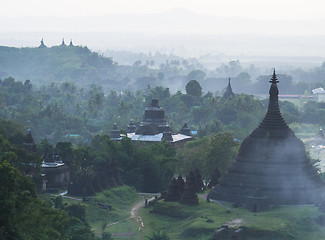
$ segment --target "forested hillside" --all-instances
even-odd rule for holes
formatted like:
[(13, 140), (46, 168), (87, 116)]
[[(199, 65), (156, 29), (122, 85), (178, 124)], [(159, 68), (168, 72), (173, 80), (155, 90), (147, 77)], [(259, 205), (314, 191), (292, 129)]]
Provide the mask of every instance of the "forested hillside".
[[(201, 84), (203, 91), (220, 92), (227, 86), (228, 78), (231, 78), (233, 90), (238, 93), (261, 94), (267, 94), (268, 89), (267, 85), (273, 66), (267, 71), (251, 66), (243, 66), (239, 60), (235, 60), (208, 68), (201, 64), (198, 59), (186, 59), (179, 56), (145, 53), (134, 56), (130, 53), (106, 52), (106, 55), (90, 51), (87, 47), (64, 45), (49, 47), (26, 48), (0, 47), (0, 79), (12, 77), (21, 82), (29, 79), (35, 86), (46, 85), (55, 82), (56, 84), (67, 82), (73, 83), (77, 86), (88, 88), (93, 84), (100, 85), (103, 89), (104, 93), (108, 93), (112, 90), (119, 92), (127, 90), (132, 91), (144, 89), (149, 85), (152, 87), (161, 86), (169, 88), (171, 92), (183, 91), (188, 81), (195, 79)], [(320, 66), (306, 71), (301, 69), (292, 69), (287, 71), (277, 72), (282, 88), (282, 94), (310, 94), (313, 88), (324, 87), (325, 71), (325, 64), (320, 64)], [(121, 59), (128, 58), (128, 65), (121, 65), (108, 54), (113, 55)]]

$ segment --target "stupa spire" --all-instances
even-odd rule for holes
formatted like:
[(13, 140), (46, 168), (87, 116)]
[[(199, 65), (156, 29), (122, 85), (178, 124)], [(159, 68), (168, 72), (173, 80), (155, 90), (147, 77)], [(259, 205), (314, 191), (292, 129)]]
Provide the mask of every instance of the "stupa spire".
[(287, 136), (291, 132), (287, 124), (283, 118), (281, 114), (279, 106), (278, 99), (279, 92), (277, 84), (279, 82), (276, 76), (275, 69), (274, 69), (272, 77), (270, 81), (271, 85), (269, 91), (269, 103), (267, 112), (263, 120), (260, 124), (259, 127), (252, 132), (253, 135), (265, 136), (270, 134), (275, 137), (283, 137)]
[(224, 94), (223, 97), (225, 99), (229, 98), (229, 97), (234, 95), (234, 93), (233, 93), (230, 81), (230, 76), (228, 79), (228, 85)]

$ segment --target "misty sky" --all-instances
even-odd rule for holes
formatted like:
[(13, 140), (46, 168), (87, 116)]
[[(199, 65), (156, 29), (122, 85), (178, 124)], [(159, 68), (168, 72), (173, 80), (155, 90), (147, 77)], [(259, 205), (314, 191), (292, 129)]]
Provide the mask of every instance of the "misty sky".
[(324, 10), (325, 4), (323, 0), (266, 0), (207, 0), (90, 0), (55, 0), (10, 0), (10, 1), (1, 1), (0, 16), (5, 17), (38, 16), (54, 16), (63, 17), (86, 16), (98, 16), (113, 13), (152, 13), (166, 11), (175, 8), (184, 8), (196, 14), (220, 16), (221, 17), (245, 17), (257, 19), (284, 19), (288, 20), (301, 19), (311, 19), (324, 18)]
[(44, 39), (47, 46), (53, 46), (61, 43), (64, 37), (68, 42), (71, 38), (78, 45), (85, 45), (95, 50), (99, 49), (103, 51), (107, 49), (139, 51), (153, 51), (171, 52), (184, 55), (191, 51), (191, 56), (208, 53), (220, 53), (238, 55), (304, 56), (323, 57), (325, 53), (325, 0), (319, 0), (192, 0), (67, 0), (7, 0), (0, 3), (0, 45), (19, 47), (33, 47), (38, 46), (40, 39)]

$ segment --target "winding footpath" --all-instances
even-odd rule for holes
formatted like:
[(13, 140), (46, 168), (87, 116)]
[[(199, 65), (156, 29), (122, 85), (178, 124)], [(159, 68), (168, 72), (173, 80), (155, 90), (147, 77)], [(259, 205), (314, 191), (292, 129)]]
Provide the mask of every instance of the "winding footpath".
[[(130, 213), (130, 217), (120, 220), (120, 221), (108, 224), (105, 226), (108, 227), (117, 224), (121, 223), (122, 221), (130, 219), (134, 219), (138, 224), (138, 231), (141, 231), (144, 226), (144, 223), (141, 217), (137, 213), (139, 209), (145, 206), (145, 200), (140, 200), (142, 201), (138, 202), (131, 208)], [(112, 233), (112, 236), (115, 237), (130, 237), (136, 235), (132, 232), (125, 232), (123, 233)], [(153, 197), (149, 199), (147, 199), (148, 202), (154, 200), (155, 198)]]

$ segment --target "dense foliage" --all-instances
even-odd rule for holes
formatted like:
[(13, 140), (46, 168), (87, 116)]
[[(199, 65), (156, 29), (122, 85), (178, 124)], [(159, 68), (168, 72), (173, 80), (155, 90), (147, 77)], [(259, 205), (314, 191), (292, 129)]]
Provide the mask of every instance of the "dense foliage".
[[(78, 143), (82, 140), (89, 139), (94, 135), (100, 133), (108, 133), (114, 123), (118, 123), (121, 129), (125, 129), (131, 118), (137, 125), (141, 122), (145, 107), (149, 105), (152, 98), (159, 98), (161, 106), (165, 107), (168, 120), (174, 131), (178, 131), (187, 121), (193, 130), (201, 128), (200, 135), (206, 135), (205, 129), (210, 128), (209, 134), (221, 131), (225, 128), (233, 132), (236, 137), (243, 137), (259, 122), (266, 108), (261, 102), (248, 95), (237, 95), (233, 98), (225, 99), (218, 96), (202, 97), (179, 92), (172, 94), (166, 89), (162, 87), (148, 88), (143, 91), (131, 92), (127, 91), (119, 94), (113, 90), (106, 96), (101, 87), (94, 85), (87, 90), (78, 87), (71, 83), (53, 84), (37, 89), (28, 81), (23, 84), (10, 77), (0, 82), (0, 94), (3, 106), (0, 110), (0, 117), (16, 121), (27, 127), (31, 128), (36, 141), (39, 142), (41, 138), (46, 138), (54, 143), (60, 141), (70, 141)], [(214, 125), (218, 122), (217, 126), (212, 130)]]
[[(132, 57), (132, 53), (125, 53), (128, 59), (129, 65), (120, 65), (111, 58), (91, 51), (87, 47), (62, 45), (48, 48), (17, 48), (0, 46), (0, 78), (3, 79), (13, 75), (19, 81), (29, 80), (38, 85), (42, 85), (52, 82), (60, 83), (69, 82), (88, 87), (90, 83), (102, 86), (106, 93), (112, 90), (123, 91), (127, 89), (133, 91), (144, 89), (147, 85), (168, 87), (174, 92), (178, 90), (185, 90), (185, 87), (190, 80), (196, 80), (202, 87), (203, 91), (221, 91), (226, 86), (228, 77), (232, 78), (233, 88), (238, 93), (265, 94), (268, 90), (264, 88), (271, 76), (263, 75), (271, 70), (260, 69), (253, 65), (244, 67), (239, 60), (231, 61), (215, 66), (211, 69), (204, 66), (199, 61), (213, 56), (206, 56), (199, 59), (185, 59), (180, 56), (145, 53), (138, 54), (136, 60)], [(324, 87), (325, 67), (323, 62), (319, 66), (306, 71), (300, 68), (296, 69), (287, 69), (286, 74), (279, 74), (278, 77), (284, 89), (282, 94), (298, 94), (303, 95), (306, 90), (309, 95), (312, 89), (319, 87)], [(114, 53), (106, 52), (108, 56)]]
[(220, 133), (212, 137), (204, 137), (187, 143), (182, 151), (178, 153), (178, 171), (184, 175), (190, 171), (194, 169), (200, 169), (203, 177), (208, 181), (210, 180), (212, 174), (216, 168), (222, 173), (228, 168), (235, 159), (239, 148), (239, 143), (235, 141), (232, 135), (228, 133), (224, 134)]
[[(82, 218), (72, 214), (74, 211), (71, 207), (68, 212), (62, 210), (53, 208), (52, 206), (38, 198), (36, 188), (30, 176), (37, 177), (37, 172), (33, 171), (26, 175), (14, 167), (19, 156), (24, 152), (25, 156), (28, 155), (28, 151), (20, 148), (0, 136), (0, 227), (0, 238), (5, 240), (22, 239), (66, 239), (84, 239), (90, 240), (95, 238), (88, 225)], [(23, 158), (23, 165), (31, 165), (37, 169), (37, 166), (31, 162), (32, 158)]]

